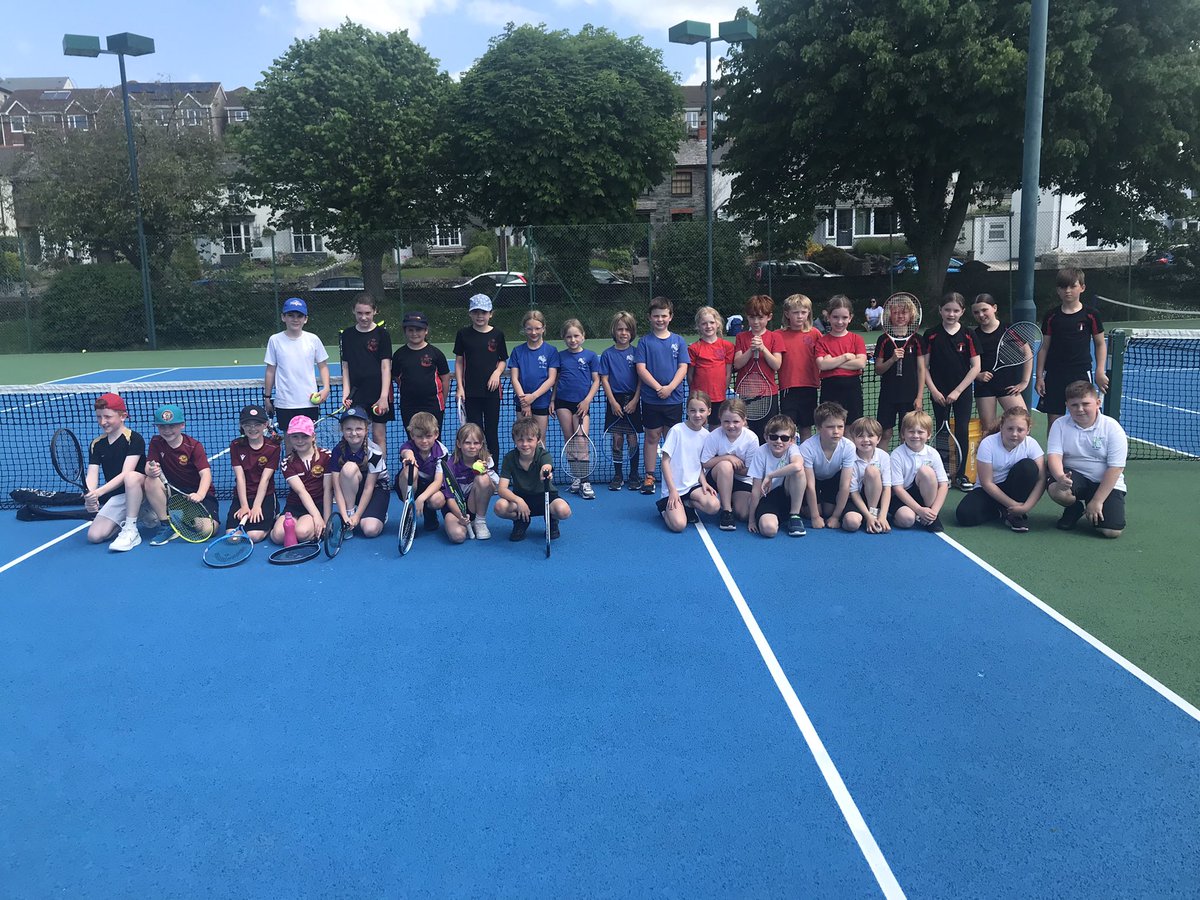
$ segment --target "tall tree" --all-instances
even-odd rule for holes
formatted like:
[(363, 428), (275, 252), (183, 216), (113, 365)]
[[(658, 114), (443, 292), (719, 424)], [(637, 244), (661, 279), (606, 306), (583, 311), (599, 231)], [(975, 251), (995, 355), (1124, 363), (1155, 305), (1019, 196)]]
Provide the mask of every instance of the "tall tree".
[(462, 170), (470, 175), (472, 208), (490, 222), (515, 226), (589, 224), (630, 221), (637, 195), (660, 180), (671, 165), (682, 130), (680, 97), (658, 51), (647, 47), (639, 38), (621, 39), (608, 30), (586, 26), (577, 34), (537, 27), (509, 25), (461, 80), (456, 109)]
[[(1030, 5), (1003, 0), (761, 0), (758, 40), (734, 46), (722, 80), (728, 117), (722, 136), (734, 140), (724, 162), (735, 174), (733, 207), (740, 213), (811, 222), (814, 207), (863, 194), (891, 198), (908, 241), (920, 262), (926, 295), (939, 295), (947, 264), (972, 199), (1019, 187)], [(1131, 208), (1146, 219), (1178, 207), (1185, 185), (1200, 183), (1200, 60), (1194, 38), (1200, 31), (1200, 0), (1074, 0), (1050, 5), (1042, 182), (1085, 196), (1076, 224), (1103, 238), (1127, 235)]]
[(397, 232), (424, 234), (437, 224), (456, 221), (462, 204), (446, 161), (448, 140), (446, 121), (453, 84), (434, 59), (404, 31), (382, 34), (348, 21), (335, 30), (323, 30), (313, 38), (295, 41), (284, 55), (274, 62), (254, 91), (252, 116), (235, 138), (244, 160), (244, 185), (274, 209), (275, 225), (310, 223), (315, 230), (326, 233), (331, 247), (358, 253), (367, 290), (382, 298), (382, 254), (393, 245)]
[[(131, 187), (127, 139), (120, 102), (102, 107), (91, 130), (70, 130), (63, 134), (48, 129), (38, 134), (33, 153), (15, 178), (19, 200), (50, 245), (86, 247), (96, 259), (111, 261), (120, 255), (139, 268), (141, 261), (137, 238), (135, 205)], [(227, 177), (221, 148), (205, 130), (135, 124), (134, 137), (139, 166), (139, 185), (149, 266), (154, 279), (161, 279), (177, 246), (214, 230), (223, 208)]]

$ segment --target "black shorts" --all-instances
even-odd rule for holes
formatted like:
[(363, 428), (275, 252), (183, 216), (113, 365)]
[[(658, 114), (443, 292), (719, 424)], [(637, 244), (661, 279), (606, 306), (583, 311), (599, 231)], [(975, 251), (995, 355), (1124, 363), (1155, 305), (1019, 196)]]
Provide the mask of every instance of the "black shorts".
[(753, 488), (751, 483), (748, 483), (735, 477), (732, 487), (732, 494), (743, 493), (747, 493), (751, 492)]
[[(539, 492), (535, 494), (527, 494), (513, 489), (513, 492), (516, 496), (525, 501), (530, 511), (531, 518), (544, 518), (545, 506), (545, 496), (544, 492)], [(556, 490), (552, 487), (550, 493), (550, 500), (552, 504), (559, 496)]]
[(389, 391), (389, 404), (388, 411), (382, 415), (375, 413), (373, 407), (379, 397), (379, 389), (378, 382), (372, 385), (352, 384), (350, 396), (354, 398), (355, 405), (362, 407), (368, 414), (369, 420), (374, 423), (387, 423), (395, 420), (394, 403), (394, 397)]
[(442, 427), (444, 419), (444, 410), (437, 407), (437, 405), (414, 403), (411, 404), (401, 401), (400, 408), (401, 421), (407, 433), (408, 425), (414, 415), (421, 412), (426, 412), (434, 416), (438, 424), (439, 433)]
[(275, 411), (276, 415), (276, 421), (281, 434), (286, 434), (290, 421), (298, 415), (304, 415), (308, 417), (315, 423), (320, 417), (320, 412), (318, 407), (314, 406), (309, 407), (286, 409), (276, 407)]
[(216, 521), (220, 521), (219, 512), (219, 505), (215, 495), (209, 494), (200, 501), (201, 503), (209, 513), (209, 517)]
[(827, 479), (815, 479), (815, 487), (818, 503), (823, 504), (827, 503), (833, 505), (836, 503), (841, 481), (841, 474)]
[[(1125, 502), (1126, 492), (1113, 489), (1105, 500), (1102, 508), (1103, 520), (1097, 527), (1121, 532), (1126, 526), (1126, 519)], [(1091, 481), (1078, 473), (1072, 472), (1072, 492), (1078, 501), (1086, 505), (1093, 497), (1099, 486), (1096, 482)]]
[[(278, 514), (278, 510), (276, 494), (272, 490), (264, 497), (262, 507), (263, 517), (262, 521), (255, 523), (247, 522), (246, 526), (247, 530), (269, 530)], [(239, 507), (238, 502), (235, 498), (230, 504), (225, 522), (226, 530), (236, 529), (240, 523), (236, 516)]]
[(1074, 372), (1063, 374), (1047, 372), (1045, 376), (1046, 394), (1038, 400), (1038, 410), (1049, 415), (1065, 415), (1066, 411), (1065, 391), (1070, 384), (1081, 380), (1091, 383), (1091, 372), (1086, 370), (1081, 372)]
[[(377, 481), (370, 500), (360, 516), (360, 521), (364, 518), (373, 518), (386, 522), (388, 507), (390, 499), (387, 483), (381, 484)], [(358, 495), (355, 499), (356, 506), (366, 485), (361, 485)]]
[(789, 416), (799, 429), (804, 428), (812, 428), (814, 424), (813, 413), (818, 402), (818, 387), (794, 387), (781, 390), (780, 396), (780, 413)]
[(760, 501), (755, 511), (756, 521), (760, 521), (766, 515), (775, 515), (781, 522), (789, 517), (791, 513), (791, 499), (785, 487), (781, 486), (773, 489), (764, 497)]
[[(632, 412), (628, 413), (625, 417), (632, 425), (636, 433), (642, 433), (643, 426), (640, 402)], [(619, 418), (612, 410), (610, 405), (606, 402), (604, 428), (606, 432)], [(614, 392), (612, 396), (613, 400), (623, 407), (631, 401), (634, 392)]]
[(1012, 366), (1002, 369), (996, 373), (990, 381), (985, 382), (977, 381), (973, 383), (975, 398), (1008, 396), (1008, 389), (1019, 383), (1022, 366)]
[(913, 411), (915, 406), (910, 402), (906, 403), (902, 402), (886, 401), (881, 398), (877, 410), (877, 418), (883, 430), (892, 429), (898, 426), (906, 414)]
[(682, 404), (660, 405), (651, 405), (643, 402), (641, 411), (643, 425), (646, 430), (667, 429), (682, 421)]
[(847, 409), (847, 425), (851, 423), (862, 416), (863, 406), (863, 396), (861, 378), (858, 374), (851, 376), (830, 376), (823, 378), (821, 386), (821, 402), (835, 402)]
[[(700, 490), (700, 485), (697, 484), (681, 495), (681, 499), (691, 507), (690, 499), (693, 493)], [(660, 514), (666, 511), (669, 496), (662, 496), (656, 502), (656, 507)]]

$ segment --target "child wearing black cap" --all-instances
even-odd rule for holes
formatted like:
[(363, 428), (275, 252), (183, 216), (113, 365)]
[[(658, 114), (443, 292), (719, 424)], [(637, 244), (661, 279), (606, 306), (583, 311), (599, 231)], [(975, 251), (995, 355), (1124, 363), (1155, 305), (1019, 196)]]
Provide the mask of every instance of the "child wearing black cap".
[(250, 405), (240, 410), (239, 421), (242, 435), (231, 442), (229, 452), (235, 479), (235, 493), (226, 522), (226, 531), (231, 532), (245, 519), (247, 535), (256, 543), (265, 540), (278, 512), (274, 479), (280, 460), (280, 445), (278, 439), (265, 435), (268, 418), (263, 407)]
[(427, 341), (429, 327), (427, 317), (420, 312), (405, 313), (402, 323), (406, 343), (394, 352), (392, 359), (392, 376), (396, 383), (401, 419), (406, 428), (413, 415), (419, 412), (428, 412), (436, 418), (440, 432), (443, 422), (446, 397), (446, 381), (450, 371), (447, 359), (442, 351)]

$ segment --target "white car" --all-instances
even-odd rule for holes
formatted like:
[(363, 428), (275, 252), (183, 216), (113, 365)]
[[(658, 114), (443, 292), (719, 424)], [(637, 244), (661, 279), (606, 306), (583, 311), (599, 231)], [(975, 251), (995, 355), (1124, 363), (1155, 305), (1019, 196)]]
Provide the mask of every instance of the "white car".
[(478, 275), (460, 284), (454, 286), (454, 288), (470, 288), (481, 291), (490, 291), (499, 288), (527, 288), (527, 279), (523, 273), (513, 271), (511, 272), (486, 272)]

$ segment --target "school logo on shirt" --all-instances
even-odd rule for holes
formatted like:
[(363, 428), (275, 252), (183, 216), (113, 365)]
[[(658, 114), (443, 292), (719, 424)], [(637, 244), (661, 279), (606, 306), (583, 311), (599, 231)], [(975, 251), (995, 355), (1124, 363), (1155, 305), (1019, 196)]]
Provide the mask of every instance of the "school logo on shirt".
[(366, 348), (370, 353), (376, 353), (378, 350), (378, 342), (376, 338), (372, 338), (367, 341)]
[(427, 368), (434, 366), (432, 355), (427, 353), (423, 355), (420, 359), (420, 366)]
[(679, 355), (679, 347), (675, 342), (670, 345), (671, 349), (671, 354), (674, 359), (677, 359)]
[(544, 369), (547, 365), (548, 359), (546, 355), (542, 354), (537, 357), (537, 361), (539, 365)]
[(586, 358), (585, 360), (582, 356), (576, 360), (577, 368), (584, 370), (588, 368), (588, 364)]
[(324, 467), (320, 463), (314, 465), (311, 470), (312, 474), (318, 476), (323, 475), (324, 471)]
[(182, 466), (186, 465), (188, 462), (188, 455), (185, 453), (181, 453), (177, 455), (177, 463)]
[(257, 459), (258, 466), (263, 466), (265, 467), (268, 462), (268, 458), (264, 455), (260, 455)]
[(497, 343), (495, 339), (489, 339), (487, 344), (487, 348), (488, 352), (493, 353), (497, 352)]
[(635, 357), (634, 354), (630, 353), (625, 356), (625, 360), (628, 364), (633, 365), (635, 361)]

